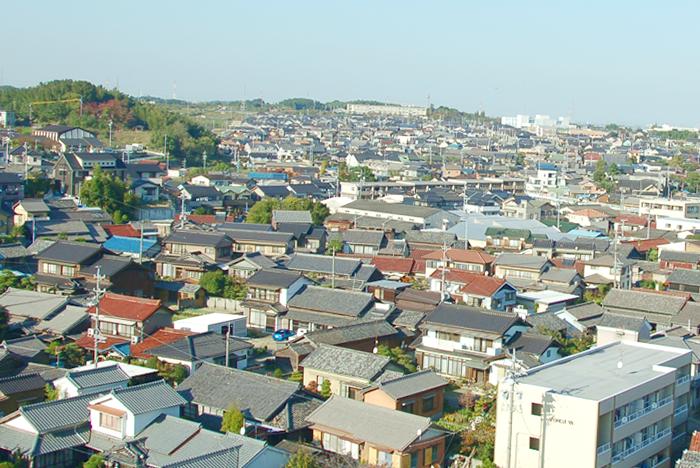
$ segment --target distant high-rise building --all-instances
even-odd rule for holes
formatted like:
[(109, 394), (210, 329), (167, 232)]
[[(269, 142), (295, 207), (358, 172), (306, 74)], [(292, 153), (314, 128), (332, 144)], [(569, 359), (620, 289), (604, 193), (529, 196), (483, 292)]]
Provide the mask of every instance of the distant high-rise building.
[(423, 107), (409, 106), (383, 105), (355, 104), (347, 104), (346, 112), (354, 114), (377, 114), (398, 116), (407, 117), (427, 117), (427, 108)]

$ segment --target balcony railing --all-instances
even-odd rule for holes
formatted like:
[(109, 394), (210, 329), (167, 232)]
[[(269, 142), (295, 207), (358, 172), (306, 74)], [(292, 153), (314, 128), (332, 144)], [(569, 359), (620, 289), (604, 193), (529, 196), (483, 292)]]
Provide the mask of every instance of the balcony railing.
[(669, 396), (655, 403), (650, 404), (641, 410), (640, 410), (625, 417), (623, 417), (615, 421), (614, 428), (618, 428), (625, 425), (630, 423), (635, 420), (657, 409), (670, 404), (673, 400), (673, 396)]
[(597, 448), (597, 455), (599, 456), (609, 451), (610, 451), (611, 448), (610, 443), (607, 443)]
[(615, 464), (623, 460), (633, 454), (639, 451), (660, 439), (666, 436), (671, 434), (672, 430), (670, 427), (663, 430), (656, 434), (649, 437), (638, 444), (612, 457), (612, 464)]
[(677, 415), (682, 414), (682, 413), (687, 411), (688, 409), (688, 405), (686, 404), (683, 405), (675, 409), (674, 414), (675, 415)]
[(679, 386), (690, 381), (690, 375), (688, 374), (677, 379), (676, 384), (678, 386)]

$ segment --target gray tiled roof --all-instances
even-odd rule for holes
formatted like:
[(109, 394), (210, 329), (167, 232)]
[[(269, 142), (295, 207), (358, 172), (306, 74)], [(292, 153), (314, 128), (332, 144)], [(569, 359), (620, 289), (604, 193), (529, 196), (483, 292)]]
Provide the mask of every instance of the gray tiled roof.
[(646, 319), (639, 317), (633, 317), (609, 312), (605, 312), (596, 325), (599, 327), (606, 327), (622, 329), (634, 331), (640, 331)]
[(360, 292), (326, 288), (318, 286), (306, 286), (288, 301), (288, 307), (314, 311), (327, 312), (340, 315), (349, 316), (358, 316), (370, 308), (374, 302), (372, 294)]
[(273, 210), (272, 216), (276, 224), (285, 223), (296, 223), (309, 224), (313, 223), (310, 211), (279, 210)]
[(63, 307), (68, 301), (67, 297), (52, 294), (13, 288), (11, 287), (4, 291), (0, 296), (0, 305), (6, 308), (11, 315), (22, 316), (37, 319), (44, 319)]
[(322, 344), (339, 345), (352, 342), (374, 338), (392, 336), (398, 333), (394, 327), (384, 320), (370, 321), (350, 324), (345, 326), (311, 332), (306, 334), (305, 338), (316, 344)]
[(14, 259), (28, 257), (32, 255), (32, 253), (19, 243), (13, 244), (4, 244), (0, 245), (0, 258), (10, 259)]
[(384, 238), (384, 232), (373, 230), (362, 230), (351, 229), (338, 233), (333, 233), (329, 235), (329, 240), (336, 238), (340, 238), (343, 242), (354, 245), (364, 245), (380, 247)]
[(650, 313), (664, 314), (670, 317), (678, 314), (687, 301), (685, 298), (673, 296), (665, 294), (617, 289), (613, 289), (607, 294), (602, 303), (602, 305), (606, 310), (619, 311), (625, 310), (639, 314)]
[(157, 280), (155, 283), (155, 289), (161, 289), (171, 291), (180, 292), (186, 294), (195, 294), (202, 288), (197, 284), (193, 284), (184, 282), (174, 281), (165, 281)]
[(412, 328), (416, 328), (423, 318), (425, 317), (426, 313), (421, 311), (411, 310), (403, 310), (397, 308), (398, 314), (393, 320), (392, 323), (395, 326), (405, 327)]
[(445, 244), (450, 247), (454, 247), (457, 241), (457, 235), (453, 233), (428, 231), (419, 231), (415, 230), (406, 232), (405, 241), (410, 244), (428, 244), (441, 245)]
[(131, 412), (135, 414), (140, 414), (175, 406), (180, 406), (187, 403), (168, 383), (162, 380), (157, 381), (135, 386), (119, 389), (112, 390), (111, 394)]
[(675, 268), (668, 276), (667, 281), (668, 283), (695, 286), (700, 286), (700, 270), (692, 270), (684, 268)]
[(660, 252), (659, 257), (659, 261), (684, 262), (697, 264), (700, 263), (700, 253), (697, 253), (664, 249)]
[(566, 268), (559, 268), (553, 267), (546, 272), (541, 275), (541, 280), (544, 281), (560, 282), (561, 283), (570, 284), (575, 278), (578, 274), (578, 271), (576, 269)]
[(172, 243), (202, 246), (215, 246), (227, 238), (227, 234), (219, 232), (214, 233), (189, 230), (174, 231), (166, 238), (163, 241), (164, 244)]
[(507, 266), (540, 270), (550, 261), (545, 257), (530, 255), (525, 255), (510, 253), (503, 253), (497, 257), (497, 259), (493, 262), (493, 266)]
[(88, 394), (71, 398), (53, 401), (44, 402), (22, 406), (19, 410), (29, 422), (34, 427), (41, 433), (49, 432), (64, 428), (75, 426), (88, 421), (89, 416), (88, 403), (95, 395)]
[(506, 345), (507, 350), (515, 350), (519, 353), (521, 352), (541, 356), (549, 347), (558, 346), (552, 337), (535, 333), (523, 333), (517, 332)]
[(231, 230), (220, 228), (223, 231), (232, 239), (236, 242), (255, 242), (268, 243), (287, 244), (293, 240), (293, 236), (291, 233), (258, 231), (246, 230)]
[(447, 304), (444, 303), (439, 306), (425, 318), (423, 324), (427, 325), (431, 324), (483, 331), (491, 333), (502, 334), (515, 324), (522, 322), (515, 313), (499, 312), (475, 307)]
[(407, 205), (395, 203), (386, 203), (379, 201), (373, 201), (357, 200), (343, 206), (342, 209), (350, 209), (362, 211), (378, 212), (390, 215), (398, 215), (418, 217), (428, 217), (443, 211), (439, 209), (426, 207)]
[(37, 373), (29, 373), (0, 379), (0, 393), (6, 396), (19, 393), (40, 389), (45, 387), (46, 383), (42, 377)]
[(259, 286), (285, 289), (291, 286), (302, 277), (302, 274), (298, 272), (288, 271), (277, 269), (261, 269), (254, 274), (244, 282), (250, 286)]
[(57, 314), (53, 316), (48, 320), (45, 320), (37, 324), (34, 328), (39, 331), (51, 333), (57, 335), (63, 335), (70, 332), (75, 327), (84, 321), (88, 321), (89, 317), (86, 312), (86, 308), (77, 306), (67, 305), (64, 309)]
[(95, 387), (99, 387), (107, 385), (115, 385), (125, 383), (131, 379), (118, 365), (113, 366), (88, 369), (76, 371), (69, 371), (67, 378), (73, 382), (79, 389), (88, 390)]
[(331, 256), (308, 254), (303, 254), (297, 253), (291, 257), (287, 265), (287, 269), (306, 272), (315, 272), (323, 274), (330, 274), (335, 270), (335, 275), (347, 276), (351, 276), (356, 273), (362, 265), (361, 259), (349, 258), (342, 258), (336, 257), (335, 262)]
[(309, 311), (305, 310), (290, 308), (285, 317), (286, 319), (295, 321), (296, 322), (301, 322), (314, 323), (318, 325), (333, 327), (339, 327), (348, 325), (355, 319), (354, 317), (344, 316), (330, 313)]
[(700, 326), (700, 303), (696, 302), (687, 302), (678, 315), (670, 319), (670, 323), (676, 325), (680, 325), (687, 328), (690, 324), (691, 327), (696, 327)]
[(27, 360), (31, 360), (36, 356), (42, 353), (47, 349), (47, 345), (35, 335), (31, 335), (3, 341), (0, 347), (5, 348), (9, 351)]
[(589, 302), (580, 304), (567, 306), (565, 310), (571, 314), (579, 320), (583, 320), (601, 316), (604, 312), (604, 309), (600, 305), (595, 302)]
[(283, 405), (296, 394), (301, 386), (297, 383), (207, 363), (205, 363), (178, 386), (178, 392), (187, 400), (202, 405), (224, 410), (232, 403), (238, 404), (241, 411), (260, 421), (267, 421), (274, 416)]
[(569, 325), (555, 314), (551, 312), (545, 312), (543, 313), (530, 314), (525, 319), (535, 330), (539, 327), (543, 327), (549, 330), (556, 331), (568, 330)]
[(347, 376), (370, 381), (374, 379), (385, 370), (386, 367), (391, 361), (390, 357), (356, 350), (323, 344), (310, 353), (300, 364), (301, 367)]
[(135, 262), (130, 258), (111, 255), (104, 255), (100, 260), (80, 269), (80, 273), (81, 273), (87, 276), (94, 276), (97, 272), (98, 265), (101, 268), (100, 273), (108, 278), (116, 274), (133, 263)]
[(37, 259), (44, 260), (51, 260), (76, 264), (80, 264), (100, 251), (103, 250), (101, 245), (85, 242), (58, 241), (36, 256)]
[[(145, 353), (155, 356), (185, 361), (191, 361), (202, 360), (226, 355), (226, 337), (222, 335), (212, 332), (207, 332), (199, 334), (186, 336), (178, 340), (149, 349)], [(246, 341), (232, 337), (229, 338), (229, 350), (231, 353), (245, 349), (252, 348), (252, 344)]]
[(432, 424), (430, 418), (415, 415), (389, 409), (334, 395), (313, 413), (307, 417), (307, 420), (315, 424), (341, 431), (351, 438), (360, 440), (399, 451), (403, 450), (413, 443), (418, 437), (418, 430), (425, 434)]
[(400, 399), (405, 397), (439, 388), (448, 385), (448, 381), (437, 375), (432, 369), (428, 369), (415, 373), (406, 375), (392, 380), (386, 381), (375, 386), (371, 387), (365, 390), (371, 390), (377, 388), (381, 389), (395, 399)]

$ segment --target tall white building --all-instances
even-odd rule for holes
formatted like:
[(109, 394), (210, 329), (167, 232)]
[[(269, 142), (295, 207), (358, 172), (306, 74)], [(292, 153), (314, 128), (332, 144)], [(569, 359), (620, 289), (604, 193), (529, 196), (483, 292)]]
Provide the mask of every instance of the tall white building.
[(671, 453), (684, 445), (690, 398), (691, 353), (687, 350), (636, 342), (618, 341), (537, 367), (499, 384), (495, 449), (495, 463), (502, 468), (559, 468), (563, 467), (592, 468), (671, 467)]
[(538, 114), (533, 117), (528, 115), (506, 116), (502, 117), (501, 124), (511, 126), (517, 128), (527, 128), (531, 127), (548, 128), (568, 128), (571, 122), (569, 117), (559, 117), (555, 119), (550, 117), (549, 115), (540, 115)]
[(410, 106), (384, 105), (356, 104), (347, 104), (346, 109), (348, 113), (357, 114), (371, 114), (390, 115), (406, 117), (427, 117), (427, 108), (423, 107)]

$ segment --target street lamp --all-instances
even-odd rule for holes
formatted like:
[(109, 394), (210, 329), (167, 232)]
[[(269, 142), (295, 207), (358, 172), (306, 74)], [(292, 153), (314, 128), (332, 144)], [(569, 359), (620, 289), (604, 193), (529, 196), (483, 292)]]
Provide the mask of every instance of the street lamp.
[(114, 120), (110, 119), (109, 124), (109, 147), (112, 148), (112, 135), (113, 121)]

